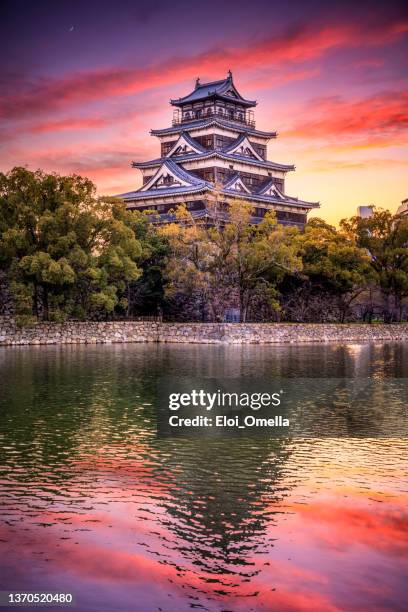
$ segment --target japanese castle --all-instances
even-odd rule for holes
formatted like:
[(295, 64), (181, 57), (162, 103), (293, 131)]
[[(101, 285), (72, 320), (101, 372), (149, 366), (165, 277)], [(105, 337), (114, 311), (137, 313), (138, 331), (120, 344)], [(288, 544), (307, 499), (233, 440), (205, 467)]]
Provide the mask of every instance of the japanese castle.
[(215, 198), (222, 203), (220, 209), (226, 211), (228, 198), (240, 198), (253, 204), (252, 223), (258, 223), (269, 209), (275, 210), (279, 223), (303, 227), (310, 209), (318, 207), (318, 203), (304, 201), (285, 194), (285, 175), (296, 168), (292, 165), (281, 164), (267, 160), (267, 142), (276, 137), (276, 132), (267, 132), (256, 129), (253, 110), (258, 102), (243, 98), (235, 86), (231, 72), (226, 79), (201, 84), (198, 78), (194, 90), (184, 97), (171, 100), (171, 104), (174, 108), (172, 126), (167, 128), (151, 130), (151, 134), (159, 138), (161, 149), (160, 157), (149, 161), (133, 162), (132, 166), (140, 170), (143, 176), (143, 185), (137, 190), (119, 195), (125, 200), (128, 209), (149, 210), (159, 222), (168, 222), (174, 218), (170, 211), (180, 204), (185, 204), (194, 218), (211, 221), (214, 209), (209, 206), (209, 201)]

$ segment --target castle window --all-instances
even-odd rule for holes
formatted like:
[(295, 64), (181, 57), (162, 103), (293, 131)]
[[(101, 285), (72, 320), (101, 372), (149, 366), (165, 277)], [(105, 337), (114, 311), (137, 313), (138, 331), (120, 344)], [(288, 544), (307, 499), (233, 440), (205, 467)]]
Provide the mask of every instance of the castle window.
[(165, 175), (167, 176), (163, 176), (163, 183), (167, 185), (172, 184), (174, 181), (174, 179), (172, 175)]

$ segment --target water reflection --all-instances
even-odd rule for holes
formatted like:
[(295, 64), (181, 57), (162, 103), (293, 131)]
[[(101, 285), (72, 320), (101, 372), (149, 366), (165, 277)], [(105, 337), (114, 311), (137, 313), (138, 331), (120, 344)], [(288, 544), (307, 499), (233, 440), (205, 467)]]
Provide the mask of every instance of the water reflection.
[(269, 610), (322, 610), (403, 610), (404, 564), (408, 548), (405, 440), (398, 439), (201, 439), (156, 438), (154, 398), (156, 378), (163, 375), (222, 377), (322, 376), (403, 377), (408, 375), (407, 346), (379, 345), (252, 347), (157, 346), (63, 347), (8, 349), (0, 351), (1, 469), (0, 589), (59, 589), (75, 592), (78, 610)]

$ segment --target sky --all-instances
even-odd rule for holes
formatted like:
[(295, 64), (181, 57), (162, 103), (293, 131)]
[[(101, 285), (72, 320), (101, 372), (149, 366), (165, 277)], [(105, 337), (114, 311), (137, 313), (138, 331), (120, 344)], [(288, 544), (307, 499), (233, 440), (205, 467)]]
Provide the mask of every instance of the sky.
[(403, 2), (307, 0), (280, 2), (273, 0), (208, 0), (204, 2), (178, 0), (54, 1), (4, 0), (0, 25), (0, 171), (7, 171), (16, 165), (64, 174), (78, 173), (94, 180), (99, 193), (112, 195), (136, 189), (142, 183), (139, 171), (131, 168), (131, 161), (158, 158), (160, 142), (149, 133), (151, 128), (169, 127), (173, 115), (169, 100), (190, 93), (198, 76), (203, 81), (224, 78), (231, 68), (236, 86), (244, 97), (257, 100), (256, 122), (258, 129), (278, 132), (278, 138), (269, 142), (268, 158), (279, 163), (294, 163), (297, 171), (287, 174), (286, 193), (322, 204), (319, 211), (312, 212), (333, 224), (356, 213), (356, 206), (372, 204), (395, 212), (401, 201), (408, 197), (407, 173), (408, 79), (408, 12)]

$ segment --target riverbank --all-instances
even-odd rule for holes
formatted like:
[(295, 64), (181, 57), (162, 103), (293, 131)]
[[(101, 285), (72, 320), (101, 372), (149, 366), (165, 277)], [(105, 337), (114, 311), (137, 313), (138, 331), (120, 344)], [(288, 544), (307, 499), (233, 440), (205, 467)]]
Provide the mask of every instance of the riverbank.
[(213, 344), (223, 343), (230, 344), (318, 343), (339, 342), (377, 342), (408, 341), (408, 323), (386, 325), (382, 324), (299, 324), (277, 323), (172, 323), (137, 321), (115, 322), (68, 322), (60, 324), (54, 323), (40, 323), (30, 327), (19, 329), (10, 318), (3, 318), (0, 322), (0, 345), (84, 344), (104, 344), (134, 342), (192, 343)]

